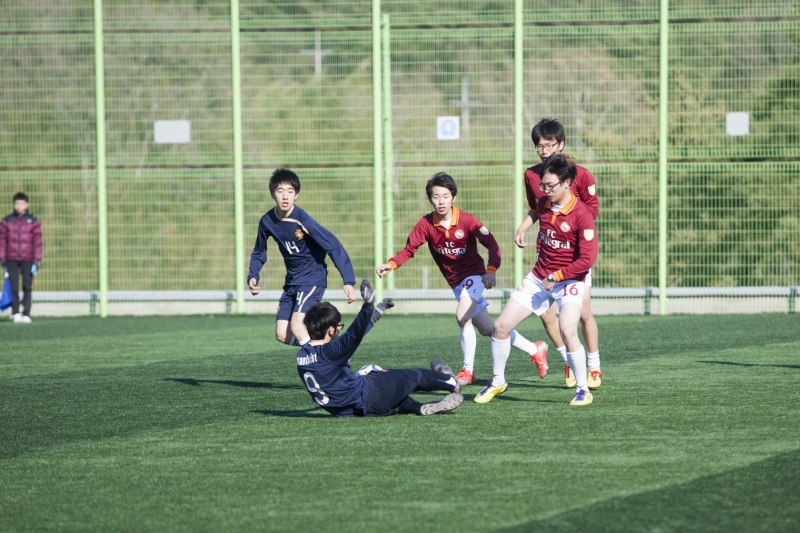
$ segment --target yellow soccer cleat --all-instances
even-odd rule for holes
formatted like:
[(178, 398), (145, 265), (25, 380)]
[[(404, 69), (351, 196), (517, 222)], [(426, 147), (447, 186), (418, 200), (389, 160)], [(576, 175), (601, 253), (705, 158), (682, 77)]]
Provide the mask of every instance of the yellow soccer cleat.
[(575, 397), (570, 403), (570, 405), (575, 406), (581, 406), (588, 405), (593, 403), (593, 397), (591, 393), (586, 390), (580, 389), (576, 393)]
[(565, 380), (565, 384), (567, 388), (574, 388), (577, 384), (576, 380), (569, 365), (566, 365), (564, 370)]
[(490, 381), (486, 387), (479, 392), (474, 399), (475, 403), (484, 404), (489, 402), (496, 396), (505, 392), (509, 385), (505, 383), (499, 386), (494, 386)]
[(587, 383), (588, 381), (588, 388), (592, 390), (596, 390), (600, 388), (602, 381), (603, 375), (600, 370), (590, 370), (588, 376)]

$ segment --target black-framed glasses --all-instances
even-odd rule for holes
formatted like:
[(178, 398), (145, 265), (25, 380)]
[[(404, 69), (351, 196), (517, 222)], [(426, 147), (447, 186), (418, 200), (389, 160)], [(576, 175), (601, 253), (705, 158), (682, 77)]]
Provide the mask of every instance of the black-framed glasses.
[(346, 325), (344, 323), (340, 322), (339, 324), (338, 322), (337, 329), (340, 330)]
[(562, 182), (558, 182), (554, 184), (550, 185), (548, 185), (543, 182), (539, 184), (539, 189), (544, 192), (549, 192), (553, 190), (556, 186), (561, 185)]
[(539, 144), (535, 145), (535, 147), (537, 151), (550, 150), (555, 149), (560, 143), (558, 142), (554, 142), (556, 143), (544, 144)]

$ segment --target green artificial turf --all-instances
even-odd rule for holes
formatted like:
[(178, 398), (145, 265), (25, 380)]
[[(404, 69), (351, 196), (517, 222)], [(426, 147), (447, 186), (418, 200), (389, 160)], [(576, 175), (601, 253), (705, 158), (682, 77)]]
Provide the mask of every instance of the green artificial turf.
[[(563, 387), (562, 364), (555, 349), (550, 352), (551, 374), (540, 381), (527, 357), (515, 351), (508, 363), (509, 390), (485, 406), (471, 401), (491, 374), (488, 338), (478, 338), (477, 385), (465, 387), (465, 404), (443, 416), (334, 419), (315, 406), (295, 371), (294, 350), (274, 341), (272, 316), (251, 316), (37, 319), (30, 326), (0, 322), (0, 531), (286, 531), (633, 532), (800, 531), (800, 315), (598, 317), (605, 379), (591, 407), (569, 407), (572, 392)], [(458, 330), (452, 316), (389, 316), (366, 338), (351, 364), (377, 363), (385, 367), (424, 367), (436, 356), (460, 366)], [(541, 325), (530, 319), (519, 330), (533, 341), (543, 335)]]

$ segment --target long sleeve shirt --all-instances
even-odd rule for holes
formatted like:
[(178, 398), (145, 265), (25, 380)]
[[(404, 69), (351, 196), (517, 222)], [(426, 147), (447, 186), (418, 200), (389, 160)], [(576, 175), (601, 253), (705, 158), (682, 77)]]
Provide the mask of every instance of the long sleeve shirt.
[(327, 287), (327, 267), (324, 256), (329, 255), (341, 275), (345, 285), (355, 285), (355, 275), (350, 258), (340, 241), (329, 231), (322, 226), (298, 206), (294, 206), (289, 216), (282, 219), (278, 218), (274, 208), (265, 214), (260, 220), (257, 238), (251, 255), (248, 279), (255, 278), (257, 282), (260, 278), (260, 272), (267, 260), (267, 240), (270, 236), (278, 245), (278, 249), (283, 258), (286, 269), (285, 288), (290, 286), (311, 285)]

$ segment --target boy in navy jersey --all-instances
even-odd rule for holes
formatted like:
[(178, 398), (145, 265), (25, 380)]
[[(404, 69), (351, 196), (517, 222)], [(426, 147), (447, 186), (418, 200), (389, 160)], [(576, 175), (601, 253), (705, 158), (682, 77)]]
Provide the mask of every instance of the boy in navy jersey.
[[(542, 162), (525, 170), (525, 188), (530, 209), (534, 211), (538, 200), (547, 196), (540, 188), (542, 167), (548, 158), (561, 153), (565, 145), (565, 129), (556, 119), (544, 118), (532, 129), (531, 138), (536, 148), (537, 153)], [(585, 282), (584, 298), (581, 315), (581, 323), (586, 344), (588, 351), (587, 355), (589, 368), (588, 385), (590, 389), (599, 389), (603, 375), (600, 368), (598, 329), (591, 307), (592, 272), (590, 271)], [(585, 204), (596, 221), (599, 211), (599, 202), (597, 194), (595, 178), (586, 168), (576, 165), (576, 175), (570, 187), (573, 194)], [(554, 306), (540, 317), (546, 330), (556, 346), (565, 363), (565, 379), (567, 387), (572, 388), (576, 383), (574, 375), (567, 361), (567, 349), (562, 341)], [(515, 242), (520, 249), (526, 246), (524, 234), (533, 224), (531, 218), (526, 216), (516, 233)]]
[[(477, 341), (473, 324), (484, 337), (492, 334), (493, 323), (486, 308), (489, 304), (483, 296), (484, 288), (493, 288), (501, 259), (500, 248), (490, 231), (473, 215), (454, 206), (457, 192), (456, 181), (446, 173), (438, 172), (428, 182), (426, 188), (427, 195), (435, 210), (421, 218), (410, 233), (405, 248), (384, 264), (377, 267), (376, 272), (381, 277), (413, 258), (419, 247), (426, 243), (434, 260), (453, 291), (457, 301), (456, 318), (461, 331), (461, 342), (464, 364), (457, 377), (462, 385), (472, 384), (474, 380), (474, 361)], [(547, 374), (547, 344), (541, 341), (532, 343), (516, 332), (511, 331), (511, 344), (530, 356), (530, 363), (537, 363), (540, 379)], [(489, 266), (485, 268), (483, 259), (478, 251), (477, 242), (481, 243), (489, 252)]]
[[(386, 309), (393, 307), (393, 302), (388, 298), (374, 306), (375, 293), (368, 281), (363, 280), (360, 288), (364, 303), (353, 324), (340, 336), (342, 326), (340, 312), (330, 302), (322, 302), (310, 307), (305, 316), (305, 324), (312, 340), (302, 347), (297, 354), (297, 367), (298, 373), (314, 401), (331, 414), (338, 417), (379, 416), (410, 413), (428, 415), (452, 411), (463, 402), (458, 381), (449, 366), (441, 360), (431, 360), (431, 370), (418, 368), (412, 369), (377, 371), (365, 375), (351, 373), (350, 360), (363, 338), (383, 315)], [(445, 390), (451, 393), (439, 400), (423, 404), (409, 397), (413, 391)]]
[(547, 195), (537, 201), (535, 207), (527, 214), (533, 222), (539, 221), (539, 232), (537, 242), (539, 252), (535, 266), (511, 296), (495, 322), (492, 343), (493, 379), (475, 398), (476, 403), (486, 403), (507, 390), (504, 370), (510, 351), (509, 333), (520, 323), (532, 314), (542, 316), (555, 303), (560, 310), (559, 327), (567, 352), (568, 363), (574, 371), (576, 382), (576, 394), (570, 405), (589, 405), (594, 400), (587, 386), (586, 353), (576, 332), (584, 299), (585, 281), (597, 255), (598, 247), (592, 212), (574, 194), (570, 188), (576, 174), (575, 165), (568, 156), (560, 154), (549, 157), (543, 165), (540, 189)]
[(309, 339), (303, 319), (307, 310), (322, 299), (327, 280), (327, 267), (324, 256), (329, 255), (344, 281), (344, 290), (348, 304), (355, 300), (355, 276), (349, 256), (338, 239), (294, 203), (300, 191), (299, 177), (291, 170), (279, 168), (272, 175), (269, 182), (269, 190), (277, 206), (261, 217), (255, 246), (251, 255), (248, 283), (251, 294), (256, 295), (262, 290), (258, 285), (260, 272), (267, 260), (266, 248), (267, 238), (272, 237), (278, 245), (286, 267), (286, 276), (276, 318), (276, 339), (283, 343), (293, 345), (304, 345)]

